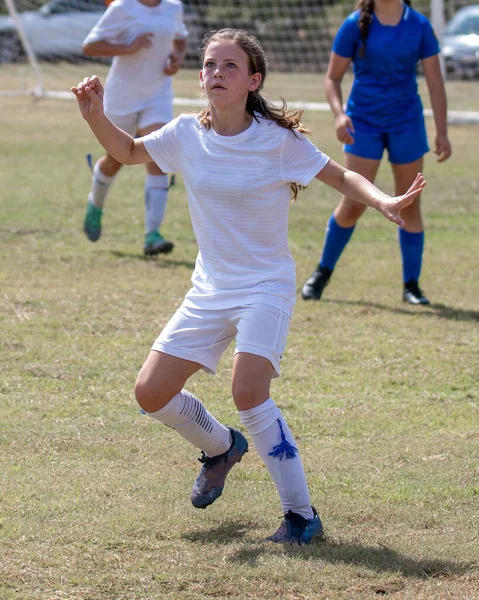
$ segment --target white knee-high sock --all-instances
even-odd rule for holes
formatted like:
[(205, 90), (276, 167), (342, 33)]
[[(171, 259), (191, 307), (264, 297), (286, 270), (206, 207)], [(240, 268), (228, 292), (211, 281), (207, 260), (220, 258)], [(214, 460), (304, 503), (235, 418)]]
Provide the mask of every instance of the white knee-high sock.
[(211, 457), (219, 455), (227, 451), (231, 446), (232, 440), (230, 430), (217, 421), (205, 408), (199, 399), (188, 391), (184, 389), (161, 409), (153, 413), (145, 413), (149, 416), (175, 429), (181, 436)]
[(145, 232), (148, 233), (158, 230), (163, 221), (168, 197), (168, 175), (157, 175), (147, 174), (146, 177), (144, 190), (145, 208)]
[(270, 397), (262, 404), (252, 409), (239, 412), (239, 418), (252, 437), (256, 447), (274, 482), (279, 494), (283, 512), (290, 510), (308, 519), (312, 518), (313, 514), (310, 503), (310, 496), (301, 459), (293, 437), (277, 406)]
[(108, 176), (103, 173), (100, 168), (99, 161), (97, 161), (93, 170), (92, 187), (88, 199), (92, 204), (99, 208), (103, 208), (104, 202), (110, 187), (116, 176)]

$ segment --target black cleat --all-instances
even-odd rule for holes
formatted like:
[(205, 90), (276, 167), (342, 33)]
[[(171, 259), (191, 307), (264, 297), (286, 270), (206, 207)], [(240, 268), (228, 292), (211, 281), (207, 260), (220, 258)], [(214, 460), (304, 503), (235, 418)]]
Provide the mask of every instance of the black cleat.
[(326, 267), (319, 266), (308, 279), (303, 286), (302, 291), (302, 298), (305, 300), (318, 300), (320, 299), (324, 289), (327, 285), (332, 274), (332, 270)]
[(418, 281), (412, 279), (404, 284), (403, 301), (409, 304), (416, 305), (429, 305), (430, 301), (426, 298), (421, 290), (418, 285)]

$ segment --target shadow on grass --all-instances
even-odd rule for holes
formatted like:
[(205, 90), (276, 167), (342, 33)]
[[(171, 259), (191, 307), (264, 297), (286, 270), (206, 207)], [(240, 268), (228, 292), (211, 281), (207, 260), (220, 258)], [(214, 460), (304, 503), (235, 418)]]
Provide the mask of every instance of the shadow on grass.
[(406, 308), (393, 307), (372, 302), (362, 301), (332, 300), (323, 300), (321, 301), (333, 304), (366, 307), (392, 312), (398, 314), (429, 318), (430, 317), (437, 317), (450, 320), (461, 321), (479, 321), (479, 311), (459, 309), (436, 303), (428, 306), (422, 306)]
[[(288, 555), (310, 561), (316, 559), (322, 563), (342, 564), (365, 568), (380, 573), (400, 573), (403, 577), (428, 579), (434, 577), (459, 576), (473, 569), (472, 564), (434, 559), (410, 557), (386, 546), (367, 546), (359, 543), (337, 542), (326, 537), (313, 541), (310, 545), (302, 547), (290, 546), (283, 547)], [(263, 554), (272, 552), (272, 544), (265, 544), (263, 548), (243, 549), (234, 556), (234, 560), (246, 563), (254, 563)]]
[(386, 546), (369, 546), (354, 542), (338, 542), (327, 537), (317, 538), (308, 546), (278, 545), (265, 541), (258, 542), (247, 538), (255, 529), (256, 523), (241, 521), (230, 521), (216, 527), (183, 535), (183, 539), (198, 543), (209, 543), (219, 545), (235, 544), (243, 540), (243, 547), (231, 556), (232, 561), (253, 565), (265, 554), (285, 553), (289, 556), (308, 561), (317, 560), (322, 563), (341, 564), (351, 565), (382, 573), (400, 573), (403, 577), (428, 579), (433, 577), (459, 576), (475, 568), (472, 564), (434, 559), (410, 557)]
[(184, 534), (182, 538), (192, 542), (209, 543), (225, 545), (235, 543), (244, 538), (249, 533), (254, 530), (255, 524), (251, 522), (239, 521), (229, 521), (219, 525), (216, 527)]
[(191, 270), (195, 268), (195, 263), (191, 261), (177, 260), (160, 255), (153, 257), (146, 257), (142, 254), (138, 253), (130, 253), (112, 250), (109, 251), (109, 253), (118, 258), (127, 258), (152, 263), (161, 268), (180, 267), (186, 267)]

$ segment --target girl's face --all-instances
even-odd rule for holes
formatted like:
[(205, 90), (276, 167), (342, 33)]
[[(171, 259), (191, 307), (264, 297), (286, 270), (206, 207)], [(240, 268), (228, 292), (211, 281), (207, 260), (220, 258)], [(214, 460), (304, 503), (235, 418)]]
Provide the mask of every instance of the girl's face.
[(205, 90), (208, 99), (214, 107), (222, 108), (241, 102), (245, 104), (249, 92), (257, 89), (261, 83), (261, 73), (249, 74), (249, 57), (235, 42), (224, 40), (211, 42), (206, 49), (203, 64), (203, 68), (200, 72), (200, 84)]

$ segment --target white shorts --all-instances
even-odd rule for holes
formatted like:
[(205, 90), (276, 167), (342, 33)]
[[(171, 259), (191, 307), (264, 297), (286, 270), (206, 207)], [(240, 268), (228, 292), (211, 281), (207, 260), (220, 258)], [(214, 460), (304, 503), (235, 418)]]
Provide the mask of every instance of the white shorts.
[(291, 318), (281, 310), (266, 304), (253, 304), (239, 307), (217, 310), (204, 310), (182, 306), (176, 312), (167, 324), (153, 345), (152, 350), (160, 351), (173, 356), (201, 364), (204, 371), (212, 374), (216, 373), (217, 364), (234, 337), (236, 341), (235, 353), (244, 352), (265, 357), (270, 361), (275, 371), (274, 378), (280, 375), (280, 363), (285, 346)]
[(165, 124), (173, 119), (173, 98), (167, 95), (163, 100), (161, 104), (145, 108), (140, 111), (123, 115), (119, 115), (111, 113), (107, 113), (108, 118), (119, 128), (133, 136), (137, 135), (137, 131), (156, 124)]

